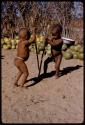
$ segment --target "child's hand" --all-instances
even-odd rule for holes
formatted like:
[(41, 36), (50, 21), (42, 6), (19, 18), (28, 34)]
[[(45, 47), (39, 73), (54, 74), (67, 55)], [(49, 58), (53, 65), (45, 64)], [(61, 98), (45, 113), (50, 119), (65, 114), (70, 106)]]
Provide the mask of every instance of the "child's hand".
[(36, 34), (32, 34), (30, 39), (29, 42), (31, 43), (35, 43), (36, 41)]
[(33, 27), (33, 33), (36, 33), (37, 29), (36, 27)]

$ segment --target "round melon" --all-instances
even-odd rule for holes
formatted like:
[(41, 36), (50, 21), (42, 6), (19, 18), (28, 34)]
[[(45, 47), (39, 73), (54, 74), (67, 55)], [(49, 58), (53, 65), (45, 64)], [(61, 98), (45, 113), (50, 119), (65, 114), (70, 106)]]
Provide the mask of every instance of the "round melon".
[(31, 44), (29, 47), (29, 50), (33, 49), (32, 48)]
[(79, 44), (75, 45), (78, 47), (79, 50), (81, 47), (81, 45)]
[(16, 42), (17, 45), (19, 41), (18, 39), (15, 40)]
[(16, 36), (15, 39), (18, 40), (19, 38), (19, 36)]
[(78, 52), (83, 53), (83, 48), (81, 47), (78, 51)]
[(77, 46), (75, 46), (74, 49), (77, 53), (79, 51), (79, 47)]
[(73, 55), (73, 59), (78, 59), (78, 53), (74, 53)]
[(76, 46), (71, 45), (73, 46), (70, 46), (70, 49), (73, 51), (75, 47)]
[(6, 38), (5, 36), (4, 41), (6, 43), (10, 42), (9, 41), (9, 38)]
[(36, 39), (36, 42), (40, 42), (40, 40), (38, 36)]
[(67, 49), (66, 52), (71, 53), (72, 53), (72, 50), (71, 49)]
[(84, 55), (85, 54), (81, 53), (78, 55), (78, 59), (83, 60), (84, 59)]
[(52, 51), (48, 50), (46, 51), (46, 55), (51, 56), (51, 52)]
[(7, 49), (11, 49), (11, 45), (9, 43), (7, 46)]
[(10, 48), (15, 49), (16, 49), (16, 46), (13, 46)]
[(63, 55), (64, 59), (69, 60), (70, 58), (71, 60), (73, 56), (72, 53), (64, 52)]
[(41, 35), (39, 39), (41, 42), (45, 41), (45, 40), (44, 36)]
[(4, 44), (4, 40), (5, 39), (1, 38), (1, 44)]
[(8, 49), (7, 45), (4, 44), (3, 47), (3, 49)]
[(15, 39), (11, 39), (11, 43), (15, 43)]
[(63, 44), (62, 49), (64, 52), (67, 48), (67, 45), (65, 44)]

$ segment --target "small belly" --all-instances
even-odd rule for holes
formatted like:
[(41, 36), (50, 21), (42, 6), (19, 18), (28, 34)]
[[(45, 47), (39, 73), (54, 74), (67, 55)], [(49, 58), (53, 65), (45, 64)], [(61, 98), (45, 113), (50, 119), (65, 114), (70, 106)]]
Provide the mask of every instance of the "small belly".
[(18, 57), (24, 58), (23, 59), (25, 62), (29, 57), (29, 50), (28, 52), (26, 51), (24, 52), (20, 52), (17, 54), (17, 58)]
[(53, 57), (54, 55), (54, 57), (59, 55), (60, 53), (61, 55), (61, 51), (57, 51), (53, 49), (51, 50)]

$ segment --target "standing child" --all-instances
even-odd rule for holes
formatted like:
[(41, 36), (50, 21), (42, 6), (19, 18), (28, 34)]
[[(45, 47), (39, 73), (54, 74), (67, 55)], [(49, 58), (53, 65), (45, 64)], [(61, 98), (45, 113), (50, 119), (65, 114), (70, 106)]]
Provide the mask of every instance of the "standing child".
[(44, 73), (46, 73), (47, 69), (47, 67), (48, 63), (52, 61), (53, 59), (55, 62), (56, 76), (55, 74), (56, 78), (59, 78), (60, 74), (60, 66), (62, 58), (62, 50), (63, 40), (61, 39), (62, 27), (60, 24), (54, 24), (50, 27), (51, 35), (51, 36), (46, 38), (46, 43), (51, 45), (51, 50), (52, 56), (47, 58), (45, 61), (44, 66)]
[(19, 80), (22, 75), (21, 87), (23, 87), (26, 81), (29, 74), (28, 69), (25, 63), (25, 60), (26, 62), (29, 57), (29, 45), (33, 42), (35, 42), (36, 36), (35, 31), (35, 27), (33, 31), (33, 35), (32, 39), (30, 39), (31, 35), (29, 30), (26, 28), (21, 28), (19, 32), (19, 41), (17, 51), (17, 55), (15, 59), (14, 58), (14, 63), (17, 68), (18, 68), (19, 72), (15, 81), (14, 85), (19, 86), (18, 83)]

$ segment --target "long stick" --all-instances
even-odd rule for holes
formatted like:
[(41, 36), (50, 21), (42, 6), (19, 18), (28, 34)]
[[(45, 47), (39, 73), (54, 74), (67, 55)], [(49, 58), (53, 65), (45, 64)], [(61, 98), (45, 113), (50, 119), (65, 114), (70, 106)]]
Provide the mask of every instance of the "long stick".
[(40, 64), (38, 77), (39, 77), (41, 70), (41, 68), (43, 60), (45, 48), (45, 44), (44, 46), (43, 53), (42, 52), (41, 60)]
[(39, 72), (39, 61), (37, 49), (37, 44), (35, 42), (36, 54), (37, 60), (38, 70)]
[[(35, 45), (36, 53), (37, 60), (38, 72), (39, 70), (39, 61), (37, 48), (37, 43), (35, 41)], [(34, 20), (32, 17), (31, 20), (34, 27), (35, 27), (36, 23), (35, 24), (36, 20), (36, 16), (37, 16), (36, 14)]]
[[(41, 70), (43, 59), (45, 48), (45, 43), (44, 46), (43, 52), (41, 57), (41, 61), (40, 64), (38, 77), (39, 77)], [(45, 36), (48, 36), (49, 24), (47, 27), (47, 35)]]

